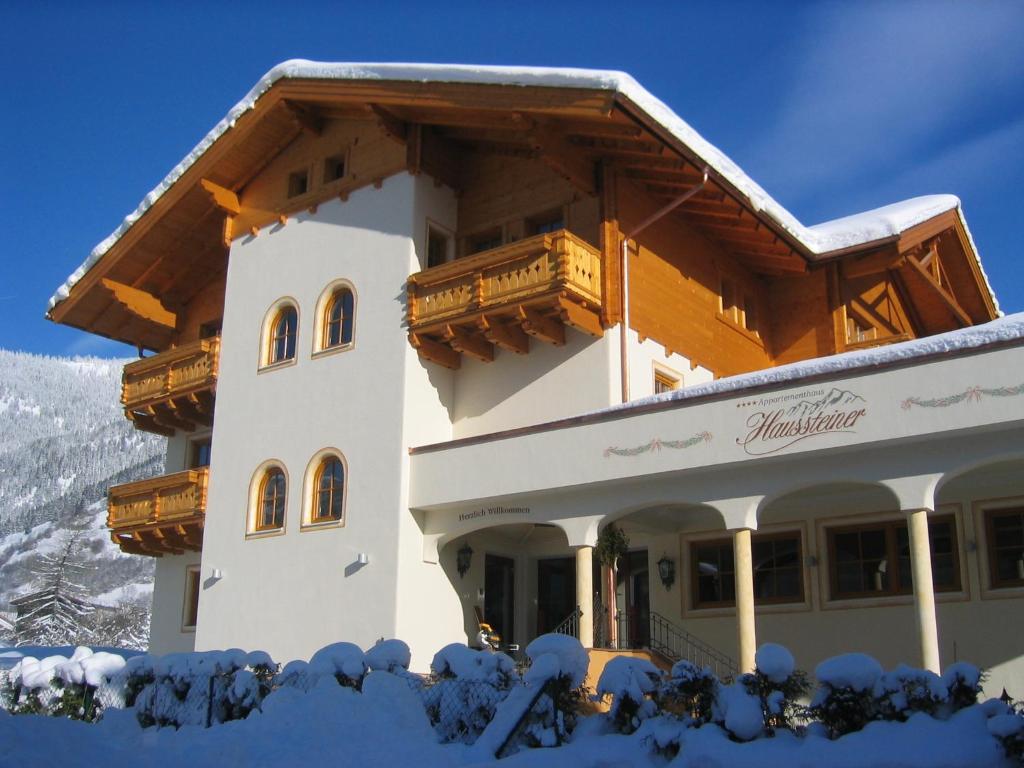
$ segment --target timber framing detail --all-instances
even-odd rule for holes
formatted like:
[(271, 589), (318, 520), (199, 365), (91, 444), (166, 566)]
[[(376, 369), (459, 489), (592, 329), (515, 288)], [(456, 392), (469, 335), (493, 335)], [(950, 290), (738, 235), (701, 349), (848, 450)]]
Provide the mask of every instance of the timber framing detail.
[(423, 359), (457, 370), (463, 354), (484, 362), (493, 361), (496, 347), (517, 354), (528, 354), (531, 337), (555, 345), (564, 345), (566, 325), (592, 336), (603, 336), (600, 314), (602, 301), (601, 251), (565, 229), (522, 240), (416, 273), (407, 280), (409, 341)]
[(201, 468), (111, 487), (108, 494), (108, 526), (112, 540), (126, 553), (158, 557), (168, 554), (182, 554), (186, 551), (201, 551), (202, 544), (209, 470)]
[(195, 341), (128, 364), (124, 367), (122, 383), (122, 401), (126, 417), (133, 422), (137, 429), (172, 436), (176, 430), (193, 431), (199, 426), (212, 426), (214, 399), (217, 379), (220, 339), (215, 337)]

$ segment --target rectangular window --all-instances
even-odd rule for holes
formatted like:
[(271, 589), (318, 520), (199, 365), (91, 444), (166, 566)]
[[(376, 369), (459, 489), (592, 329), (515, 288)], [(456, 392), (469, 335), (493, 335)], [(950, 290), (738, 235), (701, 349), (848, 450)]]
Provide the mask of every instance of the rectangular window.
[(550, 211), (527, 218), (525, 224), (526, 234), (529, 236), (554, 232), (565, 228), (565, 218), (562, 209), (557, 209)]
[(183, 630), (194, 630), (197, 624), (200, 583), (200, 565), (186, 567), (185, 578), (185, 588), (182, 625)]
[(325, 183), (329, 183), (344, 178), (346, 167), (344, 154), (327, 157), (324, 161), (323, 178)]
[(291, 198), (305, 194), (309, 189), (309, 174), (307, 170), (302, 170), (291, 173), (288, 178), (288, 197)]
[(721, 311), (727, 318), (735, 322), (737, 310), (736, 305), (736, 293), (733, 281), (722, 277), (721, 284)]
[(985, 513), (990, 588), (1024, 587), (1024, 507), (1010, 509), (990, 510)]
[[(899, 520), (855, 526), (827, 529), (830, 564), (831, 599), (853, 599), (913, 593), (913, 586), (909, 534), (906, 521)], [(929, 520), (929, 536), (932, 564), (933, 584), (936, 591), (955, 591), (960, 589), (959, 559), (954, 517), (948, 516)]]
[(467, 254), (473, 254), (499, 247), (503, 244), (503, 238), (501, 228), (494, 228), (483, 232), (479, 233), (470, 237), (467, 242)]
[(450, 261), (451, 242), (451, 238), (447, 233), (432, 225), (428, 225), (427, 232), (427, 268), (435, 267)]
[(758, 333), (758, 316), (755, 299), (752, 295), (744, 295), (743, 300), (743, 323), (746, 328), (752, 332)]
[[(797, 531), (784, 533), (753, 534), (751, 544), (753, 567), (755, 605), (769, 604), (802, 602), (804, 598), (801, 537)], [(731, 538), (704, 542), (694, 542), (691, 546), (691, 554), (694, 608), (725, 607), (735, 605), (735, 576), (733, 543)]]
[(654, 373), (654, 394), (659, 394), (678, 389), (680, 385), (680, 379), (664, 371), (656, 369)]
[(209, 466), (210, 462), (211, 448), (211, 437), (191, 441), (189, 447), (189, 468), (194, 469)]

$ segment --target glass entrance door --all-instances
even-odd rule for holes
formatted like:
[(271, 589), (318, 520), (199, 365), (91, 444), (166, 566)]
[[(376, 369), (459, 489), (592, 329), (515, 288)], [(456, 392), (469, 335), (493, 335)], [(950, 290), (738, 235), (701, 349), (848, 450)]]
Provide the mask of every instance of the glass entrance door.
[(537, 583), (537, 635), (549, 633), (571, 615), (576, 608), (575, 557), (553, 558), (538, 560)]

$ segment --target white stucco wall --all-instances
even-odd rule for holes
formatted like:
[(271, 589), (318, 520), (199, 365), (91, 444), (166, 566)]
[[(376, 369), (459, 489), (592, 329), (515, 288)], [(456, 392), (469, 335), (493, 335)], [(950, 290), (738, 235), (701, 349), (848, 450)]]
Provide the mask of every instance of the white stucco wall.
[(194, 651), (195, 631), (182, 629), (185, 595), (187, 566), (200, 564), (200, 552), (188, 552), (182, 555), (165, 555), (155, 560), (154, 586), (150, 630), (150, 641), (149, 652), (157, 655), (178, 652)]
[[(412, 267), (414, 180), (405, 174), (387, 179), (381, 189), (361, 189), (344, 202), (336, 200), (233, 244), (229, 263), (216, 410), (215, 451), (212, 464), (203, 557), (205, 571), (220, 567), (225, 577), (202, 594), (196, 644), (198, 649), (259, 645), (280, 660), (305, 657), (323, 645), (343, 639), (367, 646), (380, 637), (395, 635), (398, 568), (397, 531), (409, 513), (402, 501), (404, 391), (409, 347), (403, 327), (405, 282)], [(345, 526), (301, 531), (303, 476), (314, 453), (329, 446), (344, 453), (348, 467)], [(350, 280), (357, 297), (353, 348), (313, 357), (314, 306), (327, 285), (339, 278)], [(254, 471), (270, 458), (284, 465), (289, 479), (285, 527), (280, 533), (258, 538), (246, 537), (248, 494)], [(282, 297), (292, 297), (299, 309), (297, 352), (294, 363), (259, 371), (260, 331), (267, 309)], [(369, 565), (357, 565), (358, 553), (369, 555)]]

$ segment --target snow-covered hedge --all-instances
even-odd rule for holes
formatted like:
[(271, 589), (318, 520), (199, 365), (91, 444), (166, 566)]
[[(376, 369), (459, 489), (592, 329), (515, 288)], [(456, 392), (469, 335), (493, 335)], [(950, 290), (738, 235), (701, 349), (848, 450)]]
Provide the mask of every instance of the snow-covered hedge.
[(14, 714), (45, 714), (91, 721), (99, 719), (105, 706), (123, 706), (120, 683), (113, 682), (126, 665), (125, 659), (117, 654), (106, 652), (94, 652), (89, 648), (82, 646), (76, 648), (70, 657), (53, 655), (39, 659), (26, 655), (8, 672), (3, 691), (4, 708)]

